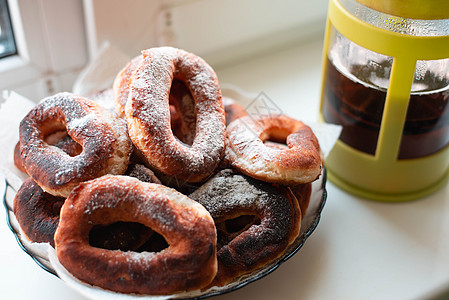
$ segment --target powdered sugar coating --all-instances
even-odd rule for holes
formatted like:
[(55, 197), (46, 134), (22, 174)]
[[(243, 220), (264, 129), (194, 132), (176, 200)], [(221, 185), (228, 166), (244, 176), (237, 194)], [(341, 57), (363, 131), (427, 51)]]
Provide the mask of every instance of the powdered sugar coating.
[[(308, 126), (300, 122), (284, 115), (262, 115), (258, 116), (245, 116), (230, 123), (227, 128), (228, 137), (226, 141), (226, 158), (232, 166), (252, 177), (269, 182), (284, 184), (301, 184), (311, 182), (319, 177), (323, 163), (323, 155), (316, 137)], [(283, 150), (264, 145), (264, 141), (271, 139), (278, 140), (286, 139), (288, 148)]]
[[(240, 275), (254, 270), (281, 255), (288, 245), (290, 240), (297, 238), (291, 234), (299, 234), (300, 219), (294, 219), (295, 212), (291, 201), (286, 196), (283, 190), (276, 188), (270, 184), (259, 181), (230, 169), (225, 169), (216, 174), (203, 185), (188, 196), (203, 205), (211, 214), (214, 219), (217, 228), (221, 228), (220, 224), (228, 220), (244, 215), (254, 215), (260, 218), (260, 224), (253, 224), (244, 231), (233, 237), (223, 245), (219, 245), (217, 254), (219, 265), (217, 275), (212, 284), (219, 286), (225, 285)], [(221, 236), (218, 230), (218, 240), (227, 240)]]
[(215, 220), (220, 220), (229, 219), (240, 213), (235, 211), (252, 212), (261, 215), (266, 211), (276, 211), (280, 214), (285, 214), (281, 218), (286, 220), (286, 228), (290, 227), (291, 217), (291, 211), (290, 202), (285, 198), (285, 193), (269, 184), (254, 179), (230, 169), (225, 169), (215, 175), (189, 196), (191, 198), (203, 205), (211, 214)]
[[(216, 255), (216, 234), (213, 220), (208, 212), (198, 203), (172, 189), (158, 184), (142, 182), (132, 177), (107, 175), (81, 184), (72, 192), (62, 208), (59, 226), (55, 236), (56, 251), (59, 260), (64, 267), (76, 277), (85, 282), (104, 288), (126, 293), (167, 294), (198, 289), (208, 284), (215, 275), (217, 266)], [(111, 224), (122, 221), (140, 223), (162, 235), (170, 246), (158, 252), (113, 251), (94, 247), (89, 244), (89, 233), (94, 226)]]
[[(47, 192), (56, 196), (67, 197), (71, 190), (81, 182), (106, 174), (123, 174), (127, 167), (132, 148), (126, 129), (126, 123), (111, 112), (101, 107), (92, 101), (69, 93), (60, 93), (44, 99), (35, 107), (29, 113), (22, 121), (20, 125), (20, 133), (21, 157), (27, 173)], [(52, 133), (61, 130), (66, 130), (68, 135), (77, 143), (81, 145), (83, 149), (79, 155), (71, 156), (60, 149), (45, 142), (46, 137)]]
[[(162, 173), (176, 177), (180, 180), (195, 182), (209, 176), (218, 163), (224, 149), (225, 129), (225, 120), (221, 94), (216, 75), (210, 66), (200, 58), (182, 50), (169, 47), (160, 47), (143, 51), (143, 62), (135, 71), (131, 80), (129, 98), (126, 105), (125, 110), (130, 136), (136, 146), (143, 154), (151, 165)], [(169, 94), (171, 85), (174, 78), (183, 81), (189, 89), (194, 100), (196, 115), (196, 134), (191, 146), (183, 144), (175, 138), (170, 128)]]

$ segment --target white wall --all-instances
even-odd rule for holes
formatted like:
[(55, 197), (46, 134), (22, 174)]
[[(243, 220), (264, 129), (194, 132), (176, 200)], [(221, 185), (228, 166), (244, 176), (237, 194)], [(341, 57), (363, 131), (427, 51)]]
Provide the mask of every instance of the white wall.
[(106, 40), (119, 47), (128, 55), (133, 56), (140, 54), (140, 50), (161, 45), (171, 45), (185, 49), (201, 56), (214, 66), (227, 63), (240, 58), (249, 56), (262, 51), (270, 51), (279, 46), (295, 43), (309, 36), (322, 32), (327, 9), (328, 0), (316, 0), (312, 1), (300, 0), (153, 0), (140, 0), (126, 1), (126, 9), (123, 0), (84, 0), (87, 21), (91, 55), (95, 55), (102, 42)]

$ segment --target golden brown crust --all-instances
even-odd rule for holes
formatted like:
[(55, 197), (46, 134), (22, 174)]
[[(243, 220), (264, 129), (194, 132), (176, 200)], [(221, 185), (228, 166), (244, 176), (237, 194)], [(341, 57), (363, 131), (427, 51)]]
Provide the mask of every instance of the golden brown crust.
[(66, 198), (59, 197), (55, 197), (43, 191), (39, 186), (31, 177), (25, 180), (15, 196), (13, 204), (13, 211), (22, 230), (30, 241), (41, 243), (50, 243), (54, 248), (54, 234), (59, 222), (59, 215), (60, 209)]
[[(59, 261), (73, 275), (83, 281), (103, 288), (126, 293), (155, 294), (171, 294), (176, 292), (200, 289), (209, 283), (215, 275), (217, 267), (216, 254), (216, 233), (213, 220), (204, 207), (174, 190), (158, 184), (145, 183), (127, 176), (114, 176), (108, 175), (79, 185), (71, 194), (62, 208), (59, 226), (55, 234), (56, 251)], [(104, 225), (120, 221), (141, 223), (164, 237), (170, 247), (158, 252), (113, 251), (92, 247), (89, 243), (89, 233), (94, 225)]]
[[(223, 153), (225, 134), (225, 119), (222, 99), (217, 77), (215, 73), (206, 62), (198, 57), (182, 50), (169, 47), (160, 47), (143, 51), (143, 62), (135, 71), (131, 79), (129, 96), (125, 109), (130, 137), (135, 145), (144, 155), (149, 166), (167, 175), (175, 177), (180, 181), (193, 182), (198, 182), (210, 175), (218, 164)], [(169, 94), (171, 85), (174, 79), (180, 80), (187, 86), (194, 100), (196, 115), (196, 130), (194, 139), (191, 146), (184, 144), (174, 137), (170, 124)]]
[(219, 172), (192, 194), (188, 196), (203, 205), (211, 214), (214, 219), (218, 234), (217, 250), (218, 266), (217, 275), (210, 286), (223, 286), (242, 275), (258, 269), (281, 255), (298, 233), (301, 219), (298, 211), (294, 211), (295, 207), (285, 195), (285, 191), (277, 188), (270, 184), (259, 181), (247, 176), (240, 174), (233, 170), (227, 169)]
[[(301, 122), (284, 115), (262, 115), (260, 116), (246, 116), (232, 122), (227, 128), (226, 152), (225, 157), (233, 167), (252, 177), (263, 181), (285, 185), (294, 185), (312, 182), (320, 176), (323, 163), (323, 155), (316, 137), (308, 126)], [(284, 150), (264, 145), (266, 140), (286, 141), (288, 148)]]
[[(126, 124), (119, 118), (90, 100), (68, 93), (61, 93), (45, 99), (32, 109), (21, 122), (19, 130), (22, 162), (28, 174), (47, 192), (57, 196), (67, 197), (72, 189), (82, 182), (106, 174), (122, 174), (126, 171), (131, 153), (132, 147), (126, 131)], [(65, 131), (78, 144), (82, 146), (83, 150), (80, 154), (72, 157), (57, 147), (51, 146), (45, 141), (47, 137), (59, 131)]]

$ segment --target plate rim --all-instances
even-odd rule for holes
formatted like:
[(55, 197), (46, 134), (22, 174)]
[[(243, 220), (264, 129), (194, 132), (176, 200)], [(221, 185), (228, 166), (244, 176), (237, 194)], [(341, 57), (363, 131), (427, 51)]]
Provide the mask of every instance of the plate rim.
[[(327, 200), (327, 191), (326, 187), (327, 179), (327, 171), (325, 167), (323, 167), (321, 177), (320, 175), (321, 184), (318, 189), (323, 192), (320, 198), (319, 205), (316, 210), (316, 216), (310, 226), (302, 235), (297, 245), (293, 247), (291, 251), (286, 254), (283, 254), (280, 259), (271, 266), (266, 269), (261, 269), (255, 271), (258, 272), (253, 276), (249, 275), (240, 282), (227, 288), (213, 290), (200, 295), (182, 297), (176, 297), (177, 293), (168, 296), (175, 296), (173, 299), (188, 299), (197, 300), (209, 298), (215, 296), (226, 294), (240, 289), (267, 276), (276, 270), (285, 262), (295, 255), (304, 245), (308, 238), (310, 237), (317, 227), (321, 219), (321, 215)], [(7, 203), (7, 195), (8, 187), (17, 192), (8, 182), (6, 177), (3, 182), (4, 189), (2, 202), (6, 213), (6, 221), (9, 228), (13, 234), (18, 244), (23, 251), (32, 258), (35, 263), (45, 271), (59, 278), (60, 278), (55, 270), (45, 265), (40, 259), (44, 260), (51, 266), (50, 260), (46, 260), (45, 258), (36, 256), (31, 250), (27, 248), (21, 238), (24, 235), (14, 228), (11, 221), (11, 214), (13, 214), (13, 208)]]

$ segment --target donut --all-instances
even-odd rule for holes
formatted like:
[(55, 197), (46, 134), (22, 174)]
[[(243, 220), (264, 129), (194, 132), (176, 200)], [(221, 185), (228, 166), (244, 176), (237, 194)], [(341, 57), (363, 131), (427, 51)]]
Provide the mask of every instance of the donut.
[(272, 185), (239, 173), (231, 169), (227, 169), (219, 172), (193, 193), (188, 196), (203, 205), (213, 217), (217, 231), (217, 249), (218, 269), (217, 274), (210, 286), (224, 286), (240, 276), (256, 270), (279, 257), (299, 233), (300, 221), (300, 214), (299, 210), (295, 212), (291, 202), (283, 190), (277, 188)]
[[(68, 93), (60, 93), (43, 100), (28, 113), (21, 122), (19, 127), (21, 159), (28, 174), (41, 186), (43, 190), (55, 196), (67, 197), (72, 189), (82, 182), (107, 174), (123, 174), (127, 169), (132, 149), (132, 145), (127, 133), (125, 122), (113, 113), (105, 109), (88, 99)], [(82, 147), (82, 152), (78, 155), (72, 157), (57, 147), (52, 146), (45, 142), (46, 137), (53, 134), (64, 130), (78, 144)]]
[(225, 115), (226, 125), (228, 125), (233, 121), (241, 117), (246, 116), (248, 115), (247, 111), (237, 102), (231, 98), (229, 97), (223, 97), (223, 103), (225, 111)]
[(24, 234), (30, 241), (40, 243), (50, 243), (54, 248), (54, 235), (59, 222), (59, 217), (60, 209), (64, 202), (65, 198), (53, 196), (43, 191), (37, 183), (31, 178), (27, 178), (16, 193), (13, 203), (13, 212)]
[[(189, 90), (181, 80), (174, 79), (171, 86), (169, 96), (171, 123), (173, 134), (181, 141), (189, 145), (192, 144), (195, 133), (196, 120), (194, 102)], [(113, 95), (115, 110), (121, 117), (125, 117), (125, 107), (129, 97), (130, 82), (134, 72), (141, 64), (144, 56), (140, 55), (133, 58), (117, 75), (113, 83)]]
[[(225, 131), (225, 117), (221, 93), (216, 75), (210, 66), (202, 59), (190, 53), (179, 49), (168, 47), (162, 47), (143, 50), (143, 61), (131, 76), (129, 96), (125, 107), (125, 111), (130, 137), (134, 144), (142, 153), (146, 160), (147, 165), (169, 176), (176, 177), (178, 181), (193, 182), (198, 182), (210, 176), (220, 161), (224, 149)], [(169, 92), (175, 78), (187, 86), (194, 100), (196, 116), (195, 133), (192, 145), (186, 145), (175, 138), (170, 126)]]
[[(260, 180), (268, 182), (286, 185), (293, 185), (302, 184), (314, 181), (320, 176), (323, 163), (323, 156), (317, 139), (310, 127), (299, 121), (284, 115), (260, 115), (258, 116), (246, 116), (233, 121), (227, 128), (227, 134), (225, 156), (232, 166), (243, 173)], [(287, 143), (288, 149), (283, 150), (268, 146), (263, 143), (268, 140)]]
[[(108, 175), (83, 183), (73, 190), (61, 209), (60, 221), (55, 236), (56, 254), (61, 264), (73, 275), (82, 281), (102, 288), (124, 293), (162, 295), (185, 291), (197, 290), (209, 284), (215, 275), (217, 269), (216, 246), (216, 232), (213, 219), (203, 206), (174, 190), (159, 184), (147, 183), (128, 176)], [(133, 222), (141, 224), (156, 232), (164, 238), (168, 246), (159, 252), (110, 250), (94, 247), (89, 242), (89, 235), (94, 227), (112, 224), (118, 222)]]

